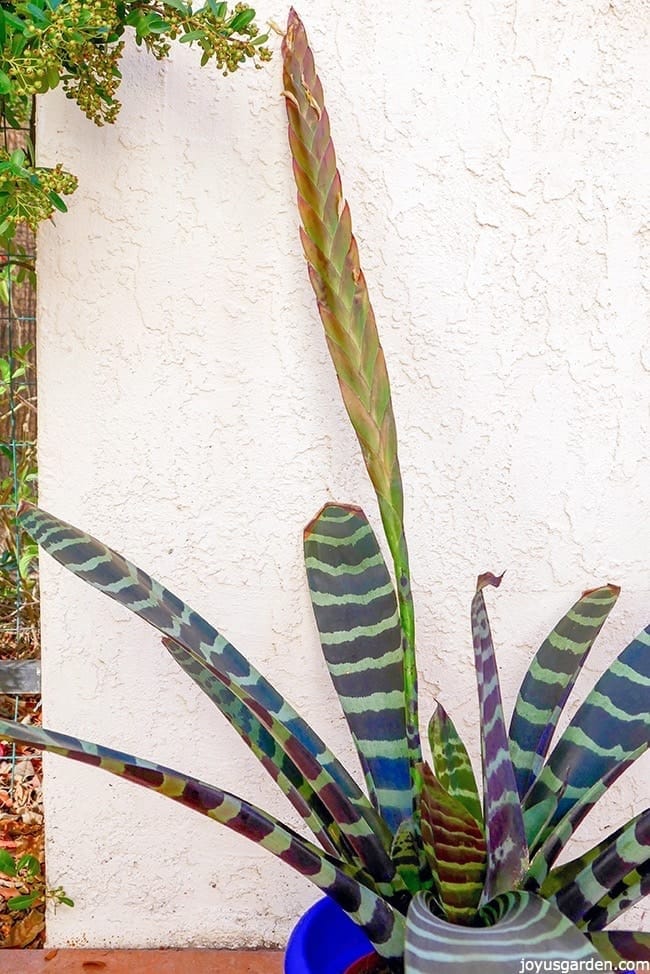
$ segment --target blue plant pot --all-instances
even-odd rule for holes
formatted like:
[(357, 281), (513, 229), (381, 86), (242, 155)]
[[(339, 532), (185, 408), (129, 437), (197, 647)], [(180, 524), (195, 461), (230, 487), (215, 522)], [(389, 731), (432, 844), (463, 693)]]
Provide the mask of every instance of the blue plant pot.
[(284, 966), (285, 974), (344, 974), (352, 964), (373, 951), (372, 945), (360, 928), (329, 898), (325, 897), (309, 909), (300, 919), (291, 934), (286, 949)]

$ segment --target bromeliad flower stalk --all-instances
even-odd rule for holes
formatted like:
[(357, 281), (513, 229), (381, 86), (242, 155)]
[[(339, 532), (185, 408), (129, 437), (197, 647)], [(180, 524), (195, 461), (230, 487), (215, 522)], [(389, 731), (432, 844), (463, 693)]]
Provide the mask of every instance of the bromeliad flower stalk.
[(607, 584), (584, 593), (544, 640), (523, 681), (510, 725), (506, 724), (485, 597), (502, 580), (488, 572), (478, 578), (471, 614), (481, 731), (481, 789), (477, 784), (467, 751), (447, 711), (438, 703), (428, 726), (431, 766), (423, 760), (418, 725), (414, 619), (403, 518), (403, 494), (388, 374), (341, 187), (322, 90), (302, 23), (292, 10), (283, 47), (284, 83), (303, 246), (340, 389), (375, 490), (393, 565), (392, 577), (365, 512), (351, 504), (327, 503), (304, 530), (304, 552), (308, 586), (324, 656), (358, 751), (366, 791), (293, 708), (221, 633), (165, 587), (112, 549), (44, 511), (25, 504), (20, 520), (39, 545), (66, 568), (159, 630), (166, 651), (221, 711), (301, 815), (315, 842), (238, 796), (153, 762), (48, 730), (0, 721), (0, 735), (98, 767), (154, 790), (247, 836), (308, 878), (359, 925), (393, 974), (478, 971), (499, 974), (519, 969), (521, 961), (559, 958), (568, 963), (650, 959), (650, 934), (636, 931), (607, 932), (604, 928), (650, 891), (650, 810), (641, 812), (588, 852), (557, 867), (557, 860), (586, 814), (619, 776), (647, 749), (649, 741), (650, 624), (632, 641), (596, 683), (552, 749), (558, 720), (589, 651), (618, 598), (618, 587)]
[(406, 700), (406, 725), (412, 788), (417, 792), (421, 754), (418, 720), (417, 670), (415, 656), (415, 623), (407, 545), (404, 528), (403, 493), (396, 430), (387, 368), (351, 224), (350, 208), (344, 199), (322, 88), (303, 26), (292, 9), (283, 43), (283, 79), (298, 206), (302, 223), (300, 234), (310, 277), (345, 407), (354, 428), (377, 499), (388, 546), (393, 560), (402, 631), (404, 685)]

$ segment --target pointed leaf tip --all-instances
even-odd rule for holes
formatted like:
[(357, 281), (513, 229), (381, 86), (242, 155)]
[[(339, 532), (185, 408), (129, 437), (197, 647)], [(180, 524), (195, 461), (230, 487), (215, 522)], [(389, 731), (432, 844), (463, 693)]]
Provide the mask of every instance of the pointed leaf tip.
[(301, 31), (304, 33), (304, 26), (294, 7), (292, 5), (289, 10), (287, 21), (287, 29), (282, 42), (283, 46), (291, 50), (293, 50), (295, 36), (296, 32)]
[(497, 576), (490, 572), (483, 573), (477, 577), (476, 592), (480, 592), (484, 588), (488, 586), (499, 587), (505, 574), (505, 570), (501, 575)]
[(361, 507), (351, 504), (345, 504), (333, 502), (327, 502), (308, 523), (303, 530), (303, 536), (305, 540), (309, 538), (313, 531), (315, 526), (325, 517), (328, 512), (336, 511), (343, 512), (347, 514), (355, 514), (365, 520), (367, 519)]
[(613, 583), (606, 583), (606, 586), (597, 586), (593, 588), (583, 591), (580, 598), (585, 598), (595, 593), (600, 591), (604, 588), (608, 588), (612, 591), (612, 595), (616, 598), (620, 595), (621, 587)]

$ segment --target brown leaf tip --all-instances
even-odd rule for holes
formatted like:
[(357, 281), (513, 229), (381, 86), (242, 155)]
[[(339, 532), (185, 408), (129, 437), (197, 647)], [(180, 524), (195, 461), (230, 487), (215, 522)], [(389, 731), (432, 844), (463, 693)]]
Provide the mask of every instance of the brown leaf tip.
[(581, 598), (584, 598), (601, 591), (609, 590), (614, 598), (618, 598), (621, 591), (621, 587), (613, 583), (608, 583), (604, 586), (598, 586), (586, 590), (581, 593)]
[(504, 576), (505, 572), (498, 576), (490, 572), (486, 572), (478, 576), (476, 586), (476, 592), (480, 592), (484, 588), (488, 586), (499, 587)]
[(313, 531), (316, 524), (329, 509), (335, 508), (359, 515), (365, 519), (365, 515), (361, 507), (352, 504), (332, 502), (327, 502), (308, 523), (303, 530), (303, 536), (306, 541)]
[(448, 715), (444, 707), (440, 702), (436, 700), (435, 703), (435, 709), (433, 712), (430, 722), (432, 724), (442, 724), (448, 719)]

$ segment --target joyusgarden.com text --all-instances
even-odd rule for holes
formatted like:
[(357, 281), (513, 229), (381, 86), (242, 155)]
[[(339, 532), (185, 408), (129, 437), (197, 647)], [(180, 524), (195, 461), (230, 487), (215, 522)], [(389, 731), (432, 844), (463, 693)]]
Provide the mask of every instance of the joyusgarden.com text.
[(617, 964), (607, 960), (589, 959), (583, 961), (573, 960), (563, 960), (558, 958), (545, 960), (534, 960), (523, 958), (520, 961), (519, 974), (544, 974), (544, 972), (560, 972), (560, 974), (569, 974), (569, 972), (600, 972), (623, 971), (633, 972), (650, 971), (650, 961), (622, 961)]

